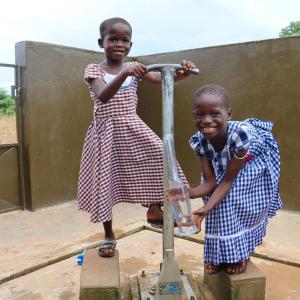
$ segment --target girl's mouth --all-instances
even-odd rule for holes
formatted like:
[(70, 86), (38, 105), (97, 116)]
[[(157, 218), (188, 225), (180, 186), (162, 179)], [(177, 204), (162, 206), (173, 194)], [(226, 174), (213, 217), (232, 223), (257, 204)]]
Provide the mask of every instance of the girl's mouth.
[(116, 49), (117, 50), (113, 50), (113, 53), (117, 54), (121, 55), (119, 54), (123, 54), (126, 52), (124, 50)]
[(214, 132), (215, 130), (215, 128), (213, 127), (202, 127), (202, 129), (201, 129), (204, 134), (209, 134)]

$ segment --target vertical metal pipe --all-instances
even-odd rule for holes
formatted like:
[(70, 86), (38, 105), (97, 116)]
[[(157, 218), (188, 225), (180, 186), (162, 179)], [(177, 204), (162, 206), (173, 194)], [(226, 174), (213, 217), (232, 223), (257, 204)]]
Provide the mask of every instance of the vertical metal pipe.
[[(169, 135), (173, 136), (174, 121), (174, 117), (173, 113), (174, 109), (173, 99), (174, 89), (174, 76), (175, 68), (165, 67), (162, 70), (162, 84), (163, 112), (163, 144), (165, 149), (166, 140)], [(163, 257), (165, 257), (165, 249), (174, 249), (174, 239), (173, 235), (174, 227), (172, 215), (170, 206), (169, 202), (167, 198), (168, 180), (168, 165), (166, 151), (163, 151), (164, 183), (164, 207), (163, 244)]]
[[(175, 70), (181, 69), (182, 65), (168, 64), (156, 64), (148, 66), (148, 71), (161, 71), (162, 79), (163, 121), (163, 145), (164, 149), (163, 154), (164, 201), (164, 211), (163, 242), (163, 261), (154, 298), (156, 300), (180, 300), (187, 299), (185, 290), (178, 265), (174, 253), (174, 222), (170, 203), (167, 198), (167, 192), (170, 182), (178, 180), (178, 174), (176, 162), (176, 158), (174, 148), (174, 104), (173, 100), (174, 96), (174, 76)], [(198, 73), (198, 69), (193, 72)]]
[(155, 300), (168, 300), (166, 299), (178, 300), (182, 299), (182, 283), (179, 269), (174, 252), (174, 226), (171, 208), (167, 196), (167, 190), (169, 185), (170, 169), (171, 171), (168, 161), (168, 151), (167, 146), (168, 140), (173, 140), (173, 133), (174, 121), (173, 110), (174, 77), (175, 67), (164, 67), (161, 69), (162, 77), (162, 86), (163, 108), (163, 145), (164, 149), (163, 154), (164, 180), (164, 215), (163, 238), (163, 261), (160, 272)]

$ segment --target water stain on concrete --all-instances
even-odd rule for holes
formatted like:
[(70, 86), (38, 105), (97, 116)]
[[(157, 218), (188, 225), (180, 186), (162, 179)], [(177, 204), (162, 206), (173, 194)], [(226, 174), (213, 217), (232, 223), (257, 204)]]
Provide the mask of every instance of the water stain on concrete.
[(146, 260), (137, 258), (138, 257), (133, 257), (122, 260), (120, 258), (120, 263), (121, 271), (125, 271), (130, 273), (133, 272), (137, 271), (140, 268), (145, 268), (152, 265), (148, 264)]
[(75, 299), (75, 293), (73, 292), (64, 291), (64, 292), (60, 294), (59, 299), (62, 300), (70, 300)]

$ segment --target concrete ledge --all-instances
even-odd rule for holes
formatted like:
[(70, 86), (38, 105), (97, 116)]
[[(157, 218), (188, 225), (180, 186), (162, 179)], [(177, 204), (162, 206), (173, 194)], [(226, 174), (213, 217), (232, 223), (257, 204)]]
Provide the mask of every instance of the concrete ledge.
[(119, 300), (121, 292), (120, 291), (120, 281), (119, 258), (119, 254), (118, 250), (115, 250), (115, 256), (107, 258), (105, 257), (100, 257), (98, 254), (98, 249), (87, 249), (85, 255), (84, 261), (81, 272), (80, 285), (80, 300), (92, 300), (96, 299), (103, 300)]
[(265, 294), (266, 278), (262, 271), (258, 268), (250, 261), (248, 264), (246, 272), (241, 274), (233, 275), (229, 275), (222, 271), (213, 275), (207, 274), (206, 270), (204, 273), (204, 282), (209, 288), (213, 294), (216, 300), (265, 300)]
[(215, 300), (215, 299), (212, 293), (208, 288), (204, 282), (203, 274), (201, 274), (198, 272), (188, 272), (187, 275), (190, 283), (192, 287), (197, 298), (197, 299), (206, 300)]
[(140, 300), (138, 296), (139, 294), (138, 276), (138, 275), (139, 274), (129, 275), (130, 285), (130, 294), (131, 300)]

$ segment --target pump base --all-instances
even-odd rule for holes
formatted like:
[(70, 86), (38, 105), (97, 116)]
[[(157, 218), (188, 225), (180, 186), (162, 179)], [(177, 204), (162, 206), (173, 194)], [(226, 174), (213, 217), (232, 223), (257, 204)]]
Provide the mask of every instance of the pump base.
[(181, 272), (181, 294), (177, 294), (161, 295), (156, 292), (159, 276), (158, 272), (149, 273), (143, 272), (138, 274), (133, 275), (130, 277), (131, 293), (131, 300), (170, 300), (168, 299), (176, 300), (185, 300), (196, 299), (194, 300), (200, 299), (200, 294), (195, 284), (191, 284), (189, 278), (188, 274)]

